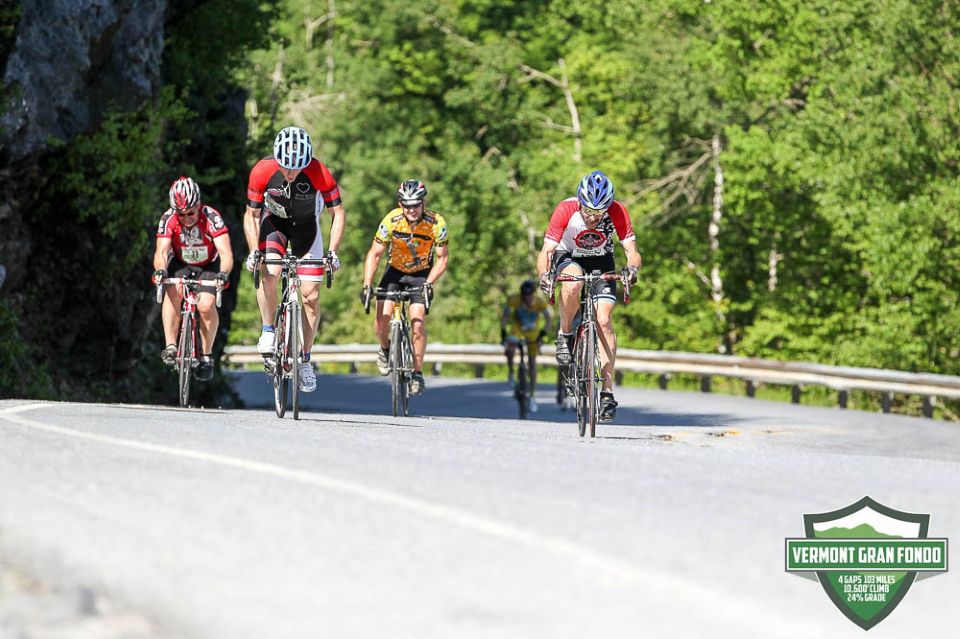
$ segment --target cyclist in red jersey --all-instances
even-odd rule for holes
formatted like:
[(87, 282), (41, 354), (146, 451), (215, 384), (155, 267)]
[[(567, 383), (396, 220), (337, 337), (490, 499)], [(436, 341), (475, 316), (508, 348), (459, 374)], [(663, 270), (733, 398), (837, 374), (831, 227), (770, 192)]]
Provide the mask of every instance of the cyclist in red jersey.
[[(339, 269), (339, 259), (336, 252), (344, 230), (346, 217), (337, 183), (326, 166), (314, 157), (310, 137), (302, 128), (290, 126), (281, 130), (274, 141), (274, 155), (260, 160), (253, 168), (249, 177), (244, 231), (250, 251), (245, 268), (253, 271), (262, 254), (285, 255), (289, 243), (291, 252), (299, 258), (327, 258), (333, 270)], [(316, 389), (316, 375), (310, 363), (310, 353), (319, 322), (318, 302), (323, 267), (298, 267), (305, 318), (303, 329), (304, 349), (301, 360), (309, 365), (299, 367), (301, 392), (311, 392)], [(269, 266), (262, 271), (263, 283), (258, 290), (257, 295), (263, 326), (258, 346), (261, 355), (273, 352), (275, 337), (273, 322), (278, 303), (277, 285), (280, 272), (280, 266)], [(319, 216), (324, 208), (329, 208), (332, 218), (329, 249), (325, 254)]]
[[(594, 171), (582, 179), (577, 190), (577, 197), (565, 200), (558, 204), (552, 215), (537, 262), (541, 290), (548, 295), (552, 286), (551, 269), (560, 274), (578, 275), (595, 270), (606, 272), (615, 270), (613, 234), (618, 235), (628, 262), (621, 270), (624, 277), (631, 283), (635, 282), (641, 263), (631, 222), (624, 205), (614, 199), (613, 183), (601, 171)], [(617, 293), (616, 282), (597, 282), (593, 292), (601, 350), (602, 382), (600, 419), (606, 423), (616, 416), (617, 403), (612, 392), (617, 342), (611, 319)], [(564, 282), (560, 294), (560, 330), (556, 342), (556, 360), (562, 367), (571, 364), (573, 321), (578, 309), (582, 283)]]
[[(181, 177), (173, 183), (169, 191), (170, 207), (162, 216), (158, 227), (153, 279), (156, 285), (171, 272), (173, 277), (198, 276), (202, 279), (217, 279), (220, 287), (226, 286), (233, 264), (233, 256), (227, 227), (220, 213), (211, 207), (201, 204), (199, 186), (190, 177)], [(197, 380), (208, 381), (213, 375), (212, 349), (218, 326), (219, 318), (215, 303), (215, 287), (200, 287), (197, 308), (199, 314), (202, 351), (197, 372)], [(175, 365), (176, 361), (182, 294), (179, 286), (167, 285), (162, 306), (162, 318), (166, 344), (161, 354), (162, 360), (169, 365)]]

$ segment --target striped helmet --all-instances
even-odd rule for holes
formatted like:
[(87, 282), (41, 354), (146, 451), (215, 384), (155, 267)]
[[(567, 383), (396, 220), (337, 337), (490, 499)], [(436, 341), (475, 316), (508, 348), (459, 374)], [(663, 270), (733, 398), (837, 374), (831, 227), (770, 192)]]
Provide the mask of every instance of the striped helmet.
[(194, 180), (188, 177), (180, 177), (171, 186), (169, 192), (169, 199), (171, 208), (178, 211), (183, 211), (191, 208), (200, 203), (200, 189)]
[(581, 181), (577, 190), (577, 195), (580, 202), (583, 206), (593, 209), (602, 210), (606, 210), (614, 202), (614, 186), (607, 176), (598, 170), (585, 176)]
[(416, 206), (424, 202), (427, 195), (427, 190), (425, 185), (419, 180), (406, 180), (398, 186), (398, 198), (401, 204), (407, 206)]
[(274, 156), (279, 165), (286, 169), (304, 169), (311, 161), (313, 156), (311, 139), (308, 133), (300, 127), (291, 126), (283, 129), (277, 134), (274, 144)]

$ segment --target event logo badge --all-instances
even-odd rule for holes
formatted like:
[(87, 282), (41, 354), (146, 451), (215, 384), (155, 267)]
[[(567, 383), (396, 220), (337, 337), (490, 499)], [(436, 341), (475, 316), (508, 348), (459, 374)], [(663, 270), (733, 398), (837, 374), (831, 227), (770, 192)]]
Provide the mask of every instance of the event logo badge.
[(804, 515), (805, 538), (786, 538), (786, 571), (819, 581), (828, 596), (844, 615), (863, 629), (868, 630), (887, 617), (903, 599), (914, 582), (947, 571), (947, 538), (927, 538), (930, 515), (903, 512), (883, 505), (866, 496), (849, 506), (830, 512)]

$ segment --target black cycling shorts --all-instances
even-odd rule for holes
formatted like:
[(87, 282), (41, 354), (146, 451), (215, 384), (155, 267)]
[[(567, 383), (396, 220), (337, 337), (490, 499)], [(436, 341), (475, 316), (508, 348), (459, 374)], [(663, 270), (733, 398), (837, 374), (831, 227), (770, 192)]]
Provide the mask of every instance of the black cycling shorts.
[[(613, 253), (600, 256), (573, 257), (569, 252), (554, 252), (553, 263), (558, 274), (570, 264), (577, 264), (583, 273), (589, 273), (596, 270), (603, 274), (616, 270)], [(594, 283), (591, 292), (596, 301), (605, 300), (615, 304), (617, 300), (618, 282), (602, 280)]]
[[(219, 256), (213, 261), (203, 265), (190, 265), (183, 262), (173, 255), (168, 263), (167, 268), (170, 277), (176, 277), (197, 276), (201, 279), (208, 280), (215, 280), (220, 268), (220, 260)], [(202, 293), (207, 293), (216, 294), (216, 287), (212, 286), (201, 286), (197, 289)]]
[(432, 268), (423, 269), (412, 273), (406, 273), (388, 265), (384, 272), (379, 284), (380, 288), (390, 292), (407, 290), (410, 292), (411, 304), (424, 304), (422, 292), (422, 288)]
[[(310, 258), (319, 259), (324, 256), (323, 240), (318, 217), (306, 222), (296, 222), (265, 213), (261, 218), (258, 247), (266, 255), (272, 254), (282, 256), (286, 254), (288, 241), (293, 255), (299, 258)], [(323, 280), (324, 270), (322, 266), (301, 266), (296, 270), (302, 281), (319, 282)]]

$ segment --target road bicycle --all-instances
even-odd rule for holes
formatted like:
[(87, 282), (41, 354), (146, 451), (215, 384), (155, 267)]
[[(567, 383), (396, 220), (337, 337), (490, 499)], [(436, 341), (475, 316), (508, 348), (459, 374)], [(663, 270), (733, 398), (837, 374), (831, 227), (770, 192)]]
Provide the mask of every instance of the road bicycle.
[[(582, 282), (583, 286), (580, 303), (581, 323), (575, 334), (571, 363), (566, 372), (567, 392), (574, 398), (577, 413), (580, 437), (584, 436), (589, 425), (590, 437), (595, 437), (599, 410), (599, 396), (602, 383), (598, 338), (595, 314), (596, 298), (592, 291), (594, 284), (603, 281), (621, 281), (624, 286), (624, 304), (629, 303), (629, 281), (616, 271), (605, 273), (595, 270), (589, 274), (575, 275), (560, 274), (554, 278), (553, 282)], [(552, 286), (549, 298), (552, 306), (555, 301), (555, 291)]]
[(199, 297), (199, 288), (203, 286), (216, 288), (216, 305), (218, 309), (221, 305), (221, 284), (216, 280), (202, 280), (194, 276), (161, 279), (156, 286), (156, 300), (158, 304), (162, 303), (165, 285), (179, 285), (181, 289), (181, 321), (177, 347), (176, 368), (179, 378), (179, 406), (186, 407), (189, 403), (190, 385), (193, 369), (197, 367), (202, 345), (197, 318), (197, 305)]
[(514, 396), (518, 403), (519, 413), (520, 419), (526, 419), (530, 409), (530, 402), (532, 391), (532, 377), (530, 376), (527, 361), (527, 343), (525, 339), (514, 336), (506, 338), (516, 345), (519, 356), (516, 381), (514, 388)]
[[(366, 299), (364, 304), (366, 313), (369, 314), (371, 298), (386, 300), (395, 302), (390, 322), (390, 353), (392, 404), (392, 412), (395, 417), (401, 414), (406, 417), (409, 412), (410, 383), (414, 370), (414, 360), (408, 311), (411, 295), (410, 290), (398, 291), (387, 291), (377, 286)], [(422, 286), (421, 294), (428, 315), (430, 302), (426, 286)]]
[(333, 279), (333, 272), (325, 258), (299, 258), (289, 253), (279, 258), (261, 258), (254, 270), (255, 289), (260, 287), (260, 266), (281, 266), (281, 286), (282, 292), (274, 318), (275, 340), (273, 353), (264, 356), (264, 370), (273, 383), (275, 410), (278, 418), (284, 418), (287, 406), (287, 387), (290, 386), (290, 403), (294, 419), (299, 420), (299, 372), (302, 365), (310, 366), (309, 362), (300, 362), (303, 348), (302, 300), (300, 291), (301, 281), (296, 269), (300, 266), (316, 266), (324, 268), (326, 288), (330, 289)]

